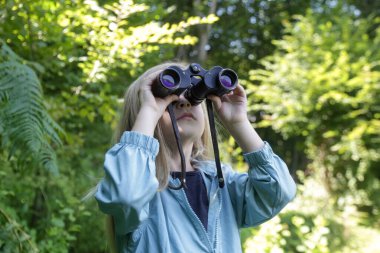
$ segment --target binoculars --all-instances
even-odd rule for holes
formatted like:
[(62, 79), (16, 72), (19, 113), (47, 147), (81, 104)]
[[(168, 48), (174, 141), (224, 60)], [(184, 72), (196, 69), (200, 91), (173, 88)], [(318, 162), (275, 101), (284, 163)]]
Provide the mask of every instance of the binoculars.
[(198, 63), (191, 63), (188, 68), (184, 70), (177, 66), (171, 66), (163, 70), (158, 77), (156, 82), (152, 86), (152, 92), (155, 97), (165, 97), (172, 94), (179, 95), (185, 92), (184, 95), (191, 105), (198, 105), (209, 95), (214, 95), (221, 96), (228, 93), (236, 88), (238, 81), (238, 76), (232, 69), (225, 69), (219, 66), (215, 66), (209, 70), (205, 70)]

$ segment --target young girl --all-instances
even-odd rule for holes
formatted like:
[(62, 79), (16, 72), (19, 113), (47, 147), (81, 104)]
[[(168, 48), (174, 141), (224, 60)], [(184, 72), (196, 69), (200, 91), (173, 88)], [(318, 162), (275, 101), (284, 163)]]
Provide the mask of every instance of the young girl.
[[(183, 96), (170, 95), (164, 98), (153, 97), (151, 88), (160, 72), (169, 66), (179, 64), (167, 63), (152, 68), (146, 72), (129, 87), (126, 93), (124, 109), (117, 137), (118, 142), (106, 154), (104, 167), (106, 175), (99, 184), (95, 196), (101, 210), (112, 217), (114, 240), (118, 252), (159, 252), (166, 253), (189, 252), (241, 252), (239, 228), (259, 225), (275, 216), (295, 195), (296, 188), (285, 164), (272, 150), (268, 143), (263, 142), (251, 125), (247, 117), (247, 101), (244, 89), (239, 85), (233, 92), (222, 97), (209, 96), (222, 123), (235, 139), (244, 152), (244, 157), (249, 166), (249, 173), (236, 173), (228, 165), (222, 165), (225, 184), (224, 188), (219, 187), (214, 160), (209, 159), (209, 150), (210, 136), (206, 112), (203, 105), (192, 106)], [(186, 188), (175, 190), (168, 188), (168, 184), (178, 187), (181, 167), (181, 160), (177, 147), (169, 115), (166, 108), (171, 102), (175, 102), (174, 109), (186, 160)]]

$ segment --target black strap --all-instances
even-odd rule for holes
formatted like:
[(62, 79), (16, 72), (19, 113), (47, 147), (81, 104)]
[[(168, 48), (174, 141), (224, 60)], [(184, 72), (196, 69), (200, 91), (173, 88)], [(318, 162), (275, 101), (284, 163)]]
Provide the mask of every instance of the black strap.
[(176, 102), (172, 102), (174, 103), (169, 104), (167, 108), (171, 119), (172, 125), (174, 132), (177, 145), (181, 160), (181, 170), (180, 185), (178, 186), (173, 186), (169, 184), (168, 186), (170, 189), (177, 190), (181, 189), (183, 187), (187, 188), (186, 183), (186, 168), (185, 157), (183, 152), (182, 145), (176, 119), (174, 113), (173, 108), (173, 104)]
[(219, 152), (217, 139), (213, 112), (212, 101), (206, 98), (208, 116), (209, 120), (211, 134), (215, 159), (217, 169), (217, 173), (219, 185), (220, 189), (224, 187), (224, 180), (222, 171), (221, 166)]
[[(170, 189), (177, 190), (181, 189), (183, 187), (187, 188), (186, 183), (186, 168), (185, 157), (183, 152), (182, 145), (176, 119), (174, 114), (173, 107), (174, 102), (169, 104), (167, 108), (171, 119), (174, 132), (178, 149), (181, 159), (181, 169), (180, 186), (173, 186), (169, 184), (168, 186)], [(215, 160), (217, 169), (217, 173), (219, 185), (220, 189), (224, 187), (224, 180), (220, 160), (219, 151), (216, 133), (215, 126), (213, 109), (212, 105), (212, 101), (206, 98), (207, 105), (207, 109), (209, 121), (212, 140)]]

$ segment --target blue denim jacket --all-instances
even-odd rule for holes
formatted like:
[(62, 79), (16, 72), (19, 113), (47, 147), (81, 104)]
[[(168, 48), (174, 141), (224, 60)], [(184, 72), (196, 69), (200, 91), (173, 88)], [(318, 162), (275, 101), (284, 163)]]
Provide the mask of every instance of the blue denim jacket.
[[(122, 136), (120, 142), (112, 147), (106, 154), (104, 167), (106, 176), (99, 183), (95, 197), (98, 202), (100, 210), (109, 215), (113, 216), (115, 222), (116, 242), (119, 252), (166, 253), (191, 252), (241, 252), (239, 228), (259, 225), (273, 217), (295, 196), (296, 186), (285, 164), (272, 150), (267, 142), (261, 150), (243, 155), (249, 166), (249, 173), (236, 173), (229, 166), (223, 165), (223, 171), (226, 184), (224, 188), (219, 188), (214, 161), (197, 161), (195, 167), (201, 171), (207, 189), (209, 200), (208, 225), (207, 231), (191, 207), (186, 197), (184, 190), (176, 190), (166, 189), (158, 192), (158, 182), (155, 175), (156, 171), (155, 160), (159, 147), (158, 140), (135, 132), (125, 132)], [(170, 178), (170, 184), (179, 185), (179, 179)]]

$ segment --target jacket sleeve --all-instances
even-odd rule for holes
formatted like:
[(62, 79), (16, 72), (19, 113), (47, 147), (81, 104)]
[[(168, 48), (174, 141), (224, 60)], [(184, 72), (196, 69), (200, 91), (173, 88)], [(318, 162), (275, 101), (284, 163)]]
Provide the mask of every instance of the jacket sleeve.
[(158, 181), (156, 177), (155, 159), (159, 148), (159, 144), (157, 140), (151, 137), (135, 132), (124, 132), (118, 144), (114, 145), (111, 149), (106, 152), (104, 166), (105, 176), (98, 185), (95, 197), (102, 212), (112, 216), (114, 220), (115, 228), (117, 234), (125, 234), (132, 231), (137, 228), (141, 221), (148, 217), (149, 203), (156, 193), (158, 188)]
[(266, 141), (264, 146), (261, 150), (249, 153), (243, 155), (249, 166), (248, 173), (236, 173), (230, 168), (227, 173), (227, 186), (236, 217), (239, 227), (243, 227), (256, 226), (270, 219), (280, 212), (281, 209), (295, 197), (296, 191), (296, 185), (290, 174), (286, 165), (272, 150), (269, 144)]

